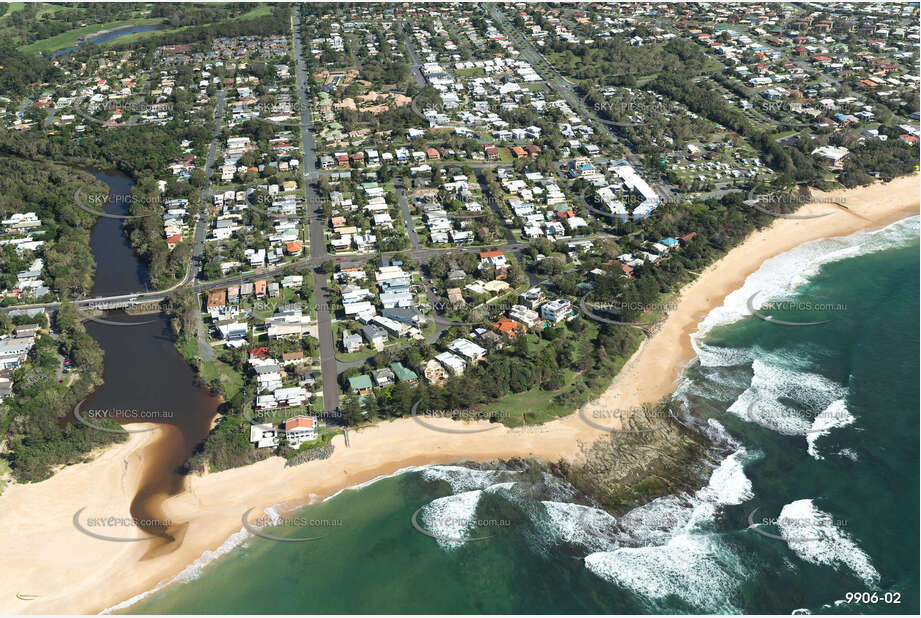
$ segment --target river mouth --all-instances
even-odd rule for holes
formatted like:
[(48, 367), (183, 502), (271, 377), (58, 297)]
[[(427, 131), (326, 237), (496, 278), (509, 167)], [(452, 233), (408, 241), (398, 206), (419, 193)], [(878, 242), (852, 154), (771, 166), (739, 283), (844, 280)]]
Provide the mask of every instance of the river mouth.
[[(131, 514), (146, 532), (172, 540), (180, 523), (168, 521), (162, 510), (163, 500), (186, 490), (186, 462), (209, 431), (220, 400), (196, 385), (196, 374), (175, 349), (175, 340), (167, 317), (161, 314), (156, 316), (118, 316), (120, 321), (138, 321), (137, 325), (122, 328), (93, 322), (86, 323), (87, 332), (97, 340), (105, 352), (104, 384), (83, 403), (82, 410), (119, 412), (130, 421), (157, 423), (163, 425), (156, 440), (143, 451), (143, 468), (137, 491), (131, 503)], [(130, 430), (133, 423), (128, 421), (124, 426)]]
[[(186, 462), (209, 432), (221, 400), (198, 385), (196, 373), (175, 348), (176, 338), (166, 314), (129, 315), (120, 312), (106, 312), (105, 318), (113, 323), (92, 320), (85, 323), (87, 331), (100, 345), (105, 354), (103, 384), (79, 406), (84, 416), (112, 418), (130, 430), (138, 423), (154, 423), (162, 425), (155, 440), (143, 449), (143, 466), (137, 490), (130, 507), (130, 513), (144, 532), (167, 540), (152, 548), (153, 552), (171, 551), (182, 537), (185, 523), (168, 521), (161, 506), (165, 500), (186, 490)], [(90, 243), (97, 266), (92, 296), (106, 296), (142, 292), (148, 289), (147, 269), (135, 254), (123, 229), (123, 220), (101, 217), (92, 229)], [(134, 185), (129, 177), (117, 171), (84, 170), (109, 185), (109, 196), (103, 210), (108, 214), (126, 215), (130, 200), (126, 199)]]

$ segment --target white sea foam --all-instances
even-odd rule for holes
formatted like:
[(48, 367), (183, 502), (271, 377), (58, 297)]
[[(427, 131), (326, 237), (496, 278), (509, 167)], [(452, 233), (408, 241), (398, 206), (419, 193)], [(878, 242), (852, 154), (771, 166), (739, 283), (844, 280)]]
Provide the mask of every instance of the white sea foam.
[(545, 511), (556, 534), (565, 542), (580, 545), (593, 552), (611, 550), (616, 548), (615, 535), (617, 520), (604, 510), (566, 502), (542, 501)]
[(484, 491), (488, 493), (497, 493), (509, 491), (518, 484), (513, 481), (510, 482), (505, 482), (499, 483), (486, 487)]
[(464, 544), (469, 532), (474, 528), (476, 512), (483, 490), (473, 490), (436, 499), (425, 506), (420, 513), (423, 527), (435, 537), (440, 545), (447, 549), (453, 549)]
[(744, 365), (750, 363), (753, 354), (748, 349), (716, 346), (709, 345), (705, 343), (696, 341), (692, 338), (692, 344), (695, 350), (700, 365), (704, 367), (723, 367)]
[(485, 488), (496, 483), (501, 477), (516, 473), (512, 471), (492, 470), (482, 470), (469, 468), (462, 466), (453, 466), (439, 465), (437, 466), (429, 466), (422, 469), (422, 478), (429, 481), (444, 481), (450, 484), (453, 492), (459, 492)]
[(702, 501), (722, 505), (737, 505), (749, 500), (753, 497), (752, 484), (743, 471), (748, 453), (743, 447), (727, 457), (713, 472), (707, 486), (697, 492), (696, 497)]
[(551, 500), (560, 501), (571, 500), (579, 493), (572, 485), (556, 476), (546, 472), (542, 472), (542, 488), (546, 493), (547, 497)]
[[(626, 548), (590, 554), (585, 559), (586, 566), (597, 575), (652, 600), (664, 600), (670, 597), (678, 597), (690, 605), (694, 611), (713, 613), (736, 613), (741, 611), (731, 603), (739, 584), (748, 575), (740, 560), (727, 546), (711, 535), (699, 534), (678, 534), (661, 546)], [(675, 611), (668, 606), (667, 612)]]
[[(749, 422), (753, 422), (781, 433), (808, 435), (818, 418), (837, 400), (842, 400), (846, 394), (846, 388), (821, 375), (771, 364), (761, 359), (755, 359), (752, 364), (753, 374), (751, 385), (729, 406), (728, 411)], [(823, 410), (821, 414), (809, 415), (809, 410)], [(827, 414), (823, 422), (828, 422), (835, 410)], [(798, 405), (787, 404), (787, 400)]]
[(809, 433), (807, 433), (806, 438), (808, 444), (807, 451), (811, 456), (818, 460), (824, 459), (818, 452), (816, 445), (816, 441), (821, 437), (828, 434), (832, 429), (846, 426), (851, 424), (856, 420), (849, 412), (846, 406), (844, 399), (839, 399), (834, 401), (821, 413), (815, 418)]
[[(754, 456), (735, 442), (737, 450), (723, 461), (713, 472), (707, 485), (692, 495), (669, 496), (661, 497), (633, 510), (619, 520), (618, 543), (641, 547), (622, 547), (609, 551), (594, 552), (585, 558), (586, 567), (596, 574), (649, 599), (664, 599), (671, 596), (679, 597), (697, 610), (717, 613), (740, 611), (731, 601), (737, 588), (748, 576), (748, 572), (732, 549), (721, 542), (712, 529), (721, 506), (741, 504), (753, 497), (752, 485), (744, 473), (744, 465)], [(726, 436), (724, 427), (712, 420), (707, 430), (716, 436)]]
[(731, 436), (722, 424), (716, 419), (710, 418), (701, 428), (704, 434), (712, 441), (719, 444), (725, 444), (735, 450), (742, 448), (741, 443)]
[(277, 525), (281, 522), (281, 517), (274, 506), (264, 509), (264, 514), (268, 517), (269, 521), (268, 526), (272, 526)]
[(858, 462), (858, 454), (853, 450), (848, 448), (844, 448), (839, 450), (837, 454), (850, 460), (854, 462)]
[(837, 522), (828, 514), (817, 508), (810, 499), (803, 499), (785, 505), (781, 511), (777, 524), (790, 549), (801, 559), (810, 563), (834, 567), (843, 566), (854, 572), (868, 587), (878, 584), (880, 576), (868, 557), (851, 537), (839, 527), (845, 522)]
[[(739, 556), (711, 530), (721, 505), (739, 504), (753, 498), (752, 484), (744, 474), (744, 463), (753, 456), (733, 440), (735, 451), (712, 474), (708, 486), (691, 495), (661, 497), (619, 518), (619, 543), (645, 545), (592, 553), (584, 561), (592, 572), (652, 600), (679, 597), (700, 612), (738, 612), (732, 601), (739, 585), (750, 575)], [(758, 421), (782, 430), (811, 436), (806, 446), (814, 450), (817, 438), (829, 430), (852, 422), (844, 417), (846, 388), (796, 365), (795, 359), (775, 357), (762, 351), (707, 345), (703, 340), (714, 327), (733, 323), (750, 315), (747, 302), (757, 291), (756, 304), (790, 295), (824, 264), (907, 243), (918, 237), (918, 217), (912, 217), (877, 231), (811, 242), (767, 261), (702, 321), (691, 339), (702, 369), (753, 364), (754, 378), (729, 410), (747, 419), (749, 406)], [(814, 561), (830, 561), (844, 563), (868, 581), (878, 575), (855, 543), (838, 530), (838, 538), (846, 541), (837, 549), (828, 547), (808, 556)], [(705, 430), (713, 439), (731, 440), (723, 427), (712, 420)], [(707, 396), (715, 393), (699, 392), (686, 379), (681, 393)], [(564, 523), (556, 524), (564, 536), (580, 537)], [(716, 383), (730, 389), (735, 385), (731, 377)], [(813, 419), (801, 410), (824, 410)], [(787, 406), (782, 400), (797, 404)], [(675, 610), (665, 605), (660, 609)]]
[(728, 295), (721, 306), (713, 310), (699, 323), (697, 332), (691, 337), (692, 343), (702, 361), (715, 357), (725, 360), (726, 356), (741, 355), (740, 351), (721, 349), (721, 358), (712, 350), (705, 350), (701, 344), (706, 335), (715, 327), (736, 322), (750, 315), (747, 304), (752, 295), (759, 293), (753, 302), (756, 307), (769, 300), (790, 297), (795, 289), (817, 273), (820, 267), (824, 264), (902, 245), (918, 238), (919, 216), (914, 216), (894, 223), (884, 228), (873, 231), (860, 231), (849, 236), (825, 239), (808, 242), (764, 262), (760, 268), (749, 276), (741, 287)]

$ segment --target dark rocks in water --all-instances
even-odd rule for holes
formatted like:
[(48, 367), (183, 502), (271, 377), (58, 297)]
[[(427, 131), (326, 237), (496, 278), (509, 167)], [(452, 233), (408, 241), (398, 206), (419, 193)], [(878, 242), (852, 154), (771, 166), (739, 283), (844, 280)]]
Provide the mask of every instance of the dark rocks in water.
[(713, 470), (731, 450), (727, 445), (718, 443), (692, 419), (682, 419), (675, 411), (676, 405), (669, 400), (634, 411), (624, 422), (620, 431), (614, 431), (590, 445), (582, 447), (582, 456), (576, 461), (547, 462), (535, 459), (514, 458), (484, 462), (465, 461), (458, 464), (476, 470), (499, 470), (514, 473), (514, 480), (528, 485), (527, 493), (535, 499), (562, 501), (604, 509), (616, 517), (660, 497), (690, 493), (706, 485)]
[(608, 436), (583, 449), (581, 460), (574, 462), (560, 462), (554, 466), (555, 472), (582, 492), (598, 501), (599, 505), (615, 515), (623, 514), (658, 497), (698, 490), (706, 484), (711, 471), (718, 463), (718, 454), (725, 450), (697, 429), (692, 422), (680, 420), (671, 408), (674, 404), (667, 401), (654, 406), (646, 406), (632, 414), (621, 431), (612, 431)]

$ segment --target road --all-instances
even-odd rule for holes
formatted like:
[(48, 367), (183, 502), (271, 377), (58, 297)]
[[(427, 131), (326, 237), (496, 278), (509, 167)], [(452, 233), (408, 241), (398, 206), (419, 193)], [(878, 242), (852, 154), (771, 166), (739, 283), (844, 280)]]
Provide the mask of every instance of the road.
[(305, 191), (305, 216), (308, 220), (310, 258), (307, 262), (314, 275), (314, 295), (318, 327), (318, 338), (323, 387), (324, 410), (333, 412), (339, 405), (338, 371), (335, 356), (335, 344), (333, 340), (330, 291), (328, 284), (328, 275), (319, 271), (317, 267), (328, 258), (325, 236), (326, 220), (321, 201), (316, 189), (317, 177), (315, 143), (311, 128), (312, 120), (308, 96), (309, 78), (300, 33), (300, 7), (293, 16), (292, 32), (294, 43), (298, 100), (300, 109), (301, 141), (303, 157), (302, 172)]
[(186, 279), (194, 278), (198, 273), (193, 264), (202, 254), (208, 229), (209, 218), (207, 214), (210, 206), (211, 198), (211, 177), (218, 150), (218, 142), (222, 128), (223, 110), (225, 91), (221, 90), (217, 92), (217, 99), (215, 107), (215, 124), (213, 132), (213, 136), (206, 159), (204, 169), (206, 180), (200, 195), (200, 207), (193, 236), (193, 246), (191, 254), (193, 265), (188, 269)]
[[(213, 134), (206, 159), (204, 169), (206, 181), (202, 188), (200, 195), (200, 205), (193, 234), (193, 243), (190, 258), (185, 277), (181, 283), (191, 281), (194, 285), (197, 281), (197, 276), (202, 264), (200, 259), (203, 252), (205, 239), (207, 234), (209, 221), (208, 212), (211, 200), (211, 177), (214, 164), (216, 160), (219, 139), (222, 127), (225, 91), (220, 89), (217, 93)], [(196, 336), (198, 343), (198, 353), (203, 362), (209, 362), (217, 359), (217, 354), (208, 341), (208, 332), (200, 311), (197, 311)]]
[(395, 191), (403, 220), (409, 237), (412, 250), (419, 250), (421, 246), (410, 211), (403, 186), (395, 186)]
[(426, 82), (421, 72), (422, 63), (415, 51), (411, 38), (406, 32), (406, 27), (405, 23), (399, 23), (399, 29), (410, 58), (410, 67), (411, 73), (416, 83), (420, 90), (426, 87)]

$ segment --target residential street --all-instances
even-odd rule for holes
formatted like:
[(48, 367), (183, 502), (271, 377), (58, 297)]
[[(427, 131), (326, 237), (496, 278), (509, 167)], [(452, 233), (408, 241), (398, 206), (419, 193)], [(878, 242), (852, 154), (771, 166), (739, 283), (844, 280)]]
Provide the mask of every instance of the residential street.
[(315, 161), (314, 140), (311, 128), (311, 118), (307, 92), (309, 80), (299, 29), (300, 13), (299, 9), (294, 13), (293, 34), (295, 52), (297, 89), (301, 123), (301, 139), (303, 158), (302, 172), (305, 189), (305, 215), (308, 219), (309, 235), (309, 255), (308, 268), (314, 271), (314, 297), (318, 327), (318, 335), (321, 369), (323, 381), (324, 410), (334, 411), (339, 403), (338, 375), (332, 329), (331, 303), (328, 286), (328, 276), (316, 269), (327, 257), (325, 234), (326, 223), (321, 201), (314, 186), (317, 179)]

